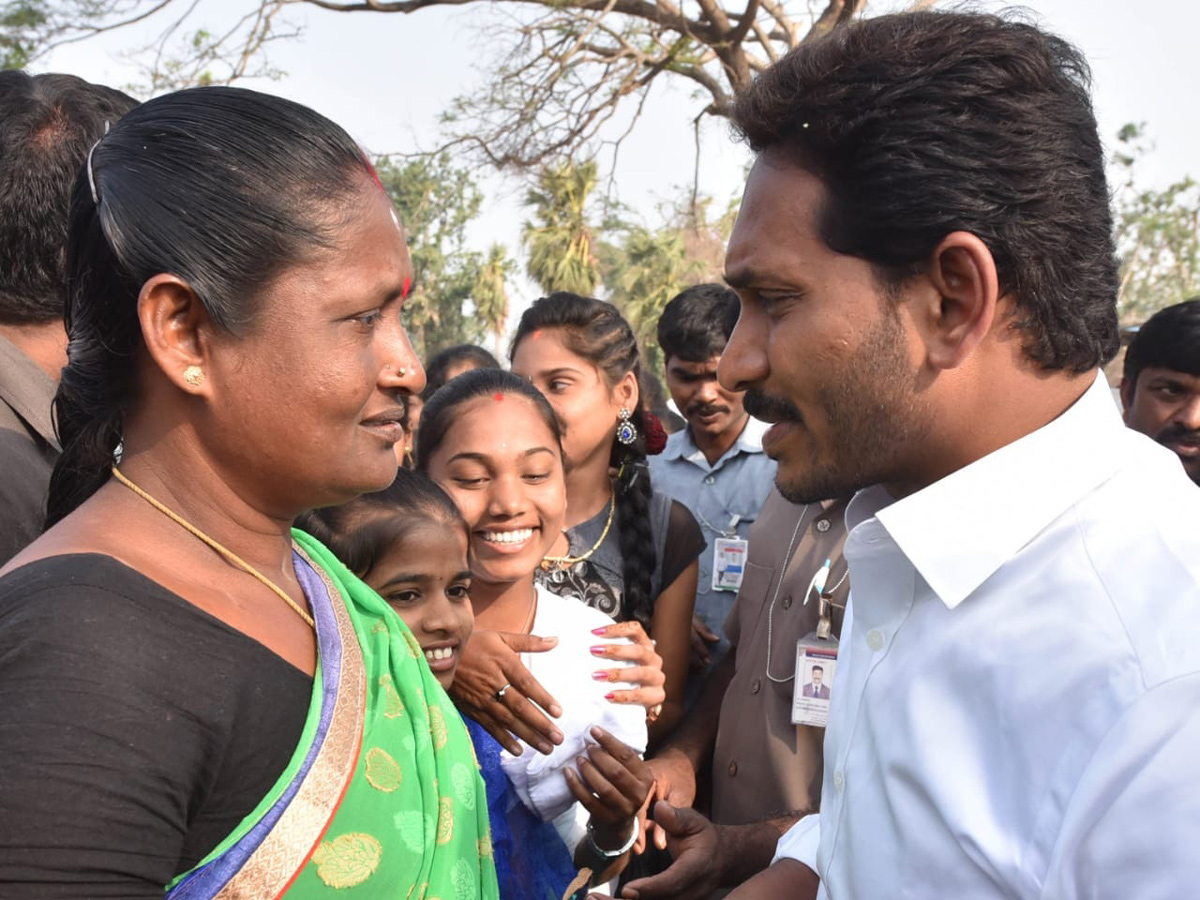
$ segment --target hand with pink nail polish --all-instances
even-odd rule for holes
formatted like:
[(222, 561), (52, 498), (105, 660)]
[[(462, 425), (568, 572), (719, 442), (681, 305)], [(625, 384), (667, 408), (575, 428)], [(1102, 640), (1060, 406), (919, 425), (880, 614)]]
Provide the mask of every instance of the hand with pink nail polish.
[[(591, 646), (590, 651), (597, 658), (623, 662), (620, 667), (596, 670), (593, 674), (593, 680), (626, 683), (635, 687), (614, 691), (606, 696), (611, 702), (644, 706), (648, 712), (648, 720), (653, 721), (653, 710), (660, 709), (666, 698), (663, 661), (654, 644), (638, 621), (628, 621), (601, 628), (594, 629), (592, 633), (613, 642)], [(613, 640), (625, 637), (625, 641)]]

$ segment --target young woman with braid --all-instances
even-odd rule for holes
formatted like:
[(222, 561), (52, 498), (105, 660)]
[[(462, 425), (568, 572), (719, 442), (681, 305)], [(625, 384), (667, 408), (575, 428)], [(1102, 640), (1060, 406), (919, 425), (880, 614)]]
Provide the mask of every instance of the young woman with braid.
[[(666, 698), (661, 711), (651, 710), (651, 741), (668, 732), (681, 717), (688, 662), (690, 627), (698, 569), (697, 558), (705, 543), (699, 528), (687, 509), (652, 490), (646, 462), (647, 421), (639, 403), (640, 354), (632, 329), (612, 304), (568, 293), (555, 293), (536, 302), (520, 319), (511, 353), (513, 371), (531, 381), (548, 399), (564, 428), (563, 447), (568, 460), (566, 528), (544, 561), (538, 578), (554, 593), (571, 597), (609, 614), (620, 622), (640, 622), (655, 640), (664, 665)], [(612, 652), (597, 647), (597, 656)]]

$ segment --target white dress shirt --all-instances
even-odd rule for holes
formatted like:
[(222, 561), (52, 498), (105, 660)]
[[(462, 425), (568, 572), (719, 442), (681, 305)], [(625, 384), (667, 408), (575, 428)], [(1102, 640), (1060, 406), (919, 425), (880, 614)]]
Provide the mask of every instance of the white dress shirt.
[(798, 859), (820, 873), (823, 897), (850, 900), (885, 898), (1101, 898), (1148, 900), (1200, 897), (1200, 495), (1172, 453), (1123, 425), (1101, 376), (1079, 401), (1052, 423), (898, 502), (877, 486), (856, 495), (847, 512), (852, 613), (846, 616), (826, 738), (822, 811), (799, 822), (780, 842), (776, 856)]

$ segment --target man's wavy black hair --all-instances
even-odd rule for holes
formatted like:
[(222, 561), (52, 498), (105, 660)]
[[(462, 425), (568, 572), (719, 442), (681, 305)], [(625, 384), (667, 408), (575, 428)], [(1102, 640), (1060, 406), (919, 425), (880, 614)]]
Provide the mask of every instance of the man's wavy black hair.
[(1158, 311), (1139, 328), (1127, 349), (1123, 364), (1123, 376), (1130, 388), (1134, 387), (1142, 370), (1147, 367), (1164, 368), (1200, 377), (1200, 296)]
[(1015, 297), (1025, 352), (1041, 369), (1085, 372), (1113, 358), (1119, 346), (1116, 300), (1118, 281), (1104, 155), (1089, 97), (1090, 71), (1081, 53), (1067, 42), (1010, 15), (923, 11), (870, 18), (838, 29), (789, 53), (738, 97), (732, 120), (752, 149), (798, 166), (820, 178), (828, 194), (819, 216), (820, 233), (831, 250), (870, 261), (885, 284), (892, 287), (919, 272), (939, 242), (952, 231), (968, 231), (985, 242), (996, 262), (1001, 290)]

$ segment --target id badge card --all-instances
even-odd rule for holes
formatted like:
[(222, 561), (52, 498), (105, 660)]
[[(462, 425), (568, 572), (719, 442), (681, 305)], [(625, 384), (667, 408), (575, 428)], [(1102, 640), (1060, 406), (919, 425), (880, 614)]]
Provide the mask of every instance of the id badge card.
[(736, 592), (740, 587), (743, 577), (749, 542), (740, 538), (717, 538), (714, 543), (714, 562), (712, 570), (712, 589), (716, 590)]
[(815, 632), (797, 641), (793, 700), (791, 720), (793, 724), (826, 727), (831, 695), (834, 686), (837, 664), (838, 642), (836, 638), (818, 638)]

